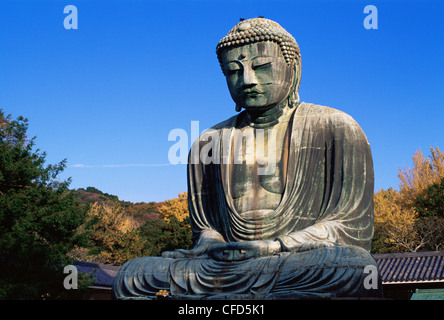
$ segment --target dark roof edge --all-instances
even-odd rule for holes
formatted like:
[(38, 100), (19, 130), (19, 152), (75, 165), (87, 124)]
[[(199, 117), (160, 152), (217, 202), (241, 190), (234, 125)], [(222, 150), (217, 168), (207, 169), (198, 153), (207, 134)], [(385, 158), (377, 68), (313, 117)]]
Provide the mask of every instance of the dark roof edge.
[(93, 267), (101, 269), (104, 269), (117, 270), (121, 268), (121, 266), (115, 265), (105, 264), (89, 262), (82, 261), (78, 260), (74, 260), (72, 264), (76, 266)]
[(385, 259), (401, 258), (420, 257), (427, 257), (440, 256), (444, 256), (444, 251), (426, 251), (422, 252), (410, 252), (394, 253), (376, 254), (372, 254), (372, 255), (376, 260)]

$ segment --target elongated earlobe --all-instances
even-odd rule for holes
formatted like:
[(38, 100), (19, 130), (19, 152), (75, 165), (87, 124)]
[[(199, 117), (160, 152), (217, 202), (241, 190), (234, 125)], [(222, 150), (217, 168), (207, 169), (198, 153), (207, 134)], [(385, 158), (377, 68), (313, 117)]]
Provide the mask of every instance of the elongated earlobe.
[(239, 112), (243, 109), (238, 105), (236, 104), (235, 109), (236, 112)]
[(288, 104), (290, 108), (291, 108), (298, 104), (299, 102), (299, 94), (298, 92), (300, 84), (300, 75), (301, 77), (300, 68), (300, 64), (299, 62), (295, 62), (294, 66), (294, 70), (295, 74), (294, 81), (291, 92), (289, 95), (288, 100)]

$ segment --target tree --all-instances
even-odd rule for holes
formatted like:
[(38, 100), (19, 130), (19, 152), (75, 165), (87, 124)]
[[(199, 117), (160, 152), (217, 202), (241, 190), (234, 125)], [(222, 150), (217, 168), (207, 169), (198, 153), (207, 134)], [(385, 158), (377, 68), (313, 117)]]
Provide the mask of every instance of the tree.
[(444, 246), (444, 178), (442, 178), (440, 182), (434, 183), (429, 186), (426, 191), (425, 194), (418, 196), (414, 207), (420, 217), (417, 222), (417, 228), (421, 238), (425, 239), (426, 244), (425, 247), (429, 250), (441, 250)]
[(416, 151), (412, 157), (413, 163), (413, 167), (400, 169), (398, 176), (400, 180), (400, 192), (404, 201), (406, 206), (413, 207), (415, 204), (417, 198), (423, 196), (426, 192), (429, 186), (440, 181), (440, 180), (444, 178), (444, 154), (438, 147), (434, 148), (430, 147), (431, 156), (427, 159), (420, 150)]
[(172, 217), (168, 223), (160, 219), (148, 219), (140, 229), (140, 234), (142, 238), (146, 240), (145, 244), (146, 252), (151, 256), (160, 256), (163, 251), (172, 251), (178, 249), (189, 249), (192, 245), (190, 224), (187, 220), (179, 221), (176, 217)]
[(67, 297), (68, 292), (63, 287), (63, 280), (66, 275), (63, 272), (64, 266), (71, 263), (66, 254), (76, 244), (75, 230), (83, 223), (86, 212), (74, 198), (68, 189), (70, 179), (58, 182), (57, 178), (66, 166), (66, 159), (55, 165), (45, 165), (46, 153), (34, 150), (35, 142), (35, 137), (31, 139), (27, 138), (28, 120), (20, 116), (14, 121), (0, 109), (0, 268), (0, 299), (34, 299)]
[(398, 251), (439, 250), (443, 245), (444, 216), (443, 218), (444, 198), (444, 153), (437, 148), (430, 148), (430, 157), (426, 158), (419, 149), (412, 157), (413, 164), (412, 168), (405, 168), (399, 171), (398, 176), (400, 180), (399, 191), (391, 189), (381, 190), (374, 195), (375, 213), (375, 234), (371, 248), (375, 252)]
[(160, 220), (160, 216), (159, 209), (164, 203), (150, 202), (148, 203), (140, 202), (132, 204), (126, 206), (125, 210), (127, 215), (131, 217), (134, 221), (137, 227), (141, 227), (146, 222), (149, 220)]
[(179, 221), (174, 215), (170, 220), (170, 222), (166, 224), (162, 230), (163, 234), (160, 240), (163, 246), (161, 251), (172, 251), (178, 249), (190, 249), (192, 244), (192, 235), (190, 227), (189, 221), (186, 219)]
[(188, 249), (192, 246), (191, 236), (192, 234), (189, 222), (189, 216), (187, 196), (187, 192), (178, 194), (178, 198), (167, 200), (157, 209), (163, 220), (154, 218), (146, 220), (140, 229), (140, 234), (146, 241), (146, 248), (150, 255), (156, 256), (160, 255), (163, 251), (171, 251), (177, 249)]
[(372, 247), (379, 252), (396, 251), (394, 252), (405, 251), (415, 251), (419, 249), (416, 234), (415, 225), (417, 218), (416, 212), (411, 208), (405, 207), (401, 196), (398, 191), (389, 188), (388, 190), (382, 190), (376, 193), (374, 197), (375, 231), (375, 235)]
[(105, 193), (94, 187), (90, 186), (83, 190), (90, 193), (95, 193), (103, 196), (108, 199), (115, 201), (119, 201), (118, 197), (116, 195), (112, 195), (107, 193)]
[(114, 201), (108, 201), (101, 203), (94, 203), (90, 208), (84, 224), (80, 227), (78, 231), (81, 236), (83, 241), (82, 245), (75, 248), (70, 254), (71, 258), (92, 262), (120, 265), (133, 258), (145, 255), (144, 248), (144, 241), (140, 237), (132, 218), (128, 216), (118, 202)]
[(188, 196), (187, 192), (179, 194), (177, 198), (166, 200), (163, 206), (160, 207), (159, 212), (163, 217), (164, 221), (169, 222), (172, 217), (176, 217), (179, 222), (185, 220), (189, 219), (188, 202), (187, 198)]
[(144, 248), (148, 256), (159, 256), (164, 250), (165, 243), (162, 240), (165, 228), (167, 227), (167, 223), (161, 219), (157, 218), (153, 218), (146, 220), (144, 224), (140, 227), (139, 232), (140, 236), (145, 240), (144, 244)]
[(423, 217), (439, 217), (444, 218), (444, 178), (439, 182), (429, 185), (424, 195), (418, 196), (416, 200), (415, 207), (416, 211)]

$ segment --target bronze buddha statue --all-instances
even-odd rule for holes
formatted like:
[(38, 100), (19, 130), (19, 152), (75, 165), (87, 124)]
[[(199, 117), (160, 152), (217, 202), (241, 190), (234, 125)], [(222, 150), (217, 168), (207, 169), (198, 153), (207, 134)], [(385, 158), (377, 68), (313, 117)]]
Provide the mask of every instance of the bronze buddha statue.
[(191, 250), (181, 249), (163, 253), (161, 257), (144, 257), (131, 260), (122, 267), (116, 277), (113, 288), (113, 297), (121, 299), (151, 299), (160, 290), (167, 290), (173, 297), (191, 299), (252, 299), (359, 297), (381, 297), (381, 287), (373, 289), (364, 288), (365, 266), (378, 266), (369, 252), (373, 231), (373, 164), (368, 141), (358, 124), (348, 115), (332, 108), (300, 102), (298, 93), (301, 77), (301, 59), (298, 45), (292, 36), (276, 22), (263, 18), (255, 18), (239, 22), (218, 44), (216, 51), (238, 114), (204, 132), (191, 148), (188, 166), (188, 196), (193, 245)]

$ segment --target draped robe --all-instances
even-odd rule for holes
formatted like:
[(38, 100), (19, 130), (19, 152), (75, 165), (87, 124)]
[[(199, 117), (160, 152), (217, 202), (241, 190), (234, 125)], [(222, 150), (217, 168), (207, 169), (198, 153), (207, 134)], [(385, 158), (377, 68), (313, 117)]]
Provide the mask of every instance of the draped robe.
[[(274, 211), (254, 218), (246, 218), (236, 211), (231, 197), (229, 171), (232, 139), (240, 119), (245, 116), (243, 112), (215, 126), (203, 134), (194, 144), (190, 152), (188, 168), (188, 187), (190, 222), (193, 234), (194, 247), (205, 247), (214, 242), (232, 242), (258, 240), (276, 240), (281, 243), (282, 253), (239, 261), (226, 262), (213, 259), (207, 255), (185, 256), (178, 258), (148, 257), (131, 260), (122, 267), (115, 279), (113, 293), (116, 298), (146, 298), (154, 295), (158, 290), (166, 289), (174, 296), (189, 299), (255, 298), (369, 296), (381, 296), (381, 284), (372, 289), (364, 288), (364, 280), (367, 275), (363, 270), (367, 266), (378, 267), (369, 252), (373, 229), (373, 166), (369, 143), (361, 128), (350, 116), (338, 110), (312, 104), (302, 103), (292, 110), (293, 114), (290, 121), (286, 182), (280, 203)], [(211, 140), (211, 161), (204, 163), (200, 155)]]

